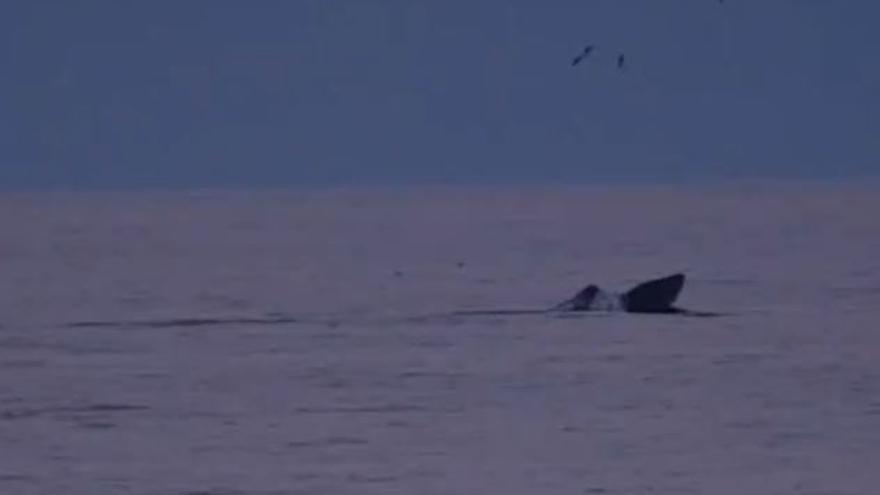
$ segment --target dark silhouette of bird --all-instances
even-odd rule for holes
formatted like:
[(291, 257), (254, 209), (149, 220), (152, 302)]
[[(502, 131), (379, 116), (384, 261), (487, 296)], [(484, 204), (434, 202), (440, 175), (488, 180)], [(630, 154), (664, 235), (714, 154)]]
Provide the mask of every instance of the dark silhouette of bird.
[(620, 53), (617, 58), (617, 68), (622, 71), (625, 67), (625, 55), (622, 53)]
[(581, 53), (576, 56), (572, 61), (571, 66), (575, 66), (579, 63), (591, 53), (594, 48), (594, 45), (587, 45)]

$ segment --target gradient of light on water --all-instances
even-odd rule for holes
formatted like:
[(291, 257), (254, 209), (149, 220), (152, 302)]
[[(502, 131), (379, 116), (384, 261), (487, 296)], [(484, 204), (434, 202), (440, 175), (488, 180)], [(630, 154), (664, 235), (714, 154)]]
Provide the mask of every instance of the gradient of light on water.
[[(294, 192), (11, 194), (0, 197), (0, 443), (0, 493), (274, 494), (640, 493), (870, 493), (880, 482), (874, 462), (880, 454), (880, 336), (875, 325), (880, 301), (880, 230), (872, 213), (880, 208), (877, 185), (756, 184), (739, 186), (591, 188), (349, 190)], [(550, 307), (592, 281), (617, 291), (641, 279), (681, 270), (690, 275), (680, 305), (732, 314), (712, 319), (608, 314), (554, 316), (517, 311)]]

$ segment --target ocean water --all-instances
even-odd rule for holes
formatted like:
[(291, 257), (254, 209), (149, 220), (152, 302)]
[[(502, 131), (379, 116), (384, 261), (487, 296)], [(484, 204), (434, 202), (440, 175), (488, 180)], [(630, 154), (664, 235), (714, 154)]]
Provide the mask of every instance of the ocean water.
[[(880, 484), (880, 199), (878, 184), (796, 184), (766, 183), (721, 186), (534, 188), (450, 188), (254, 192), (6, 193), (0, 205), (0, 494), (157, 494), (162, 495), (315, 494), (874, 494)], [(717, 318), (602, 313), (569, 315), (503, 313), (552, 306), (590, 282), (614, 290), (680, 270), (688, 275), (680, 306), (725, 313)], [(503, 310), (496, 314), (459, 314), (476, 310)]]

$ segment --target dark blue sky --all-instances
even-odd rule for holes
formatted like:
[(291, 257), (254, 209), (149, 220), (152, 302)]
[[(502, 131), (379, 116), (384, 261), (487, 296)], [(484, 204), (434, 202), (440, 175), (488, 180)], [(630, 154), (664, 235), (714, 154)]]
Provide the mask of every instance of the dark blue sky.
[[(880, 171), (880, 28), (880, 2), (873, 0), (558, 0), (455, 1), (451, 0), (72, 1), (10, 0), (0, 4), (0, 179), (1, 188), (212, 187), (304, 186), (338, 184), (667, 182), (718, 179), (863, 177)], [(572, 68), (569, 61), (587, 42), (598, 47), (582, 65)], [(613, 67), (618, 50), (627, 54), (628, 68), (623, 74)]]

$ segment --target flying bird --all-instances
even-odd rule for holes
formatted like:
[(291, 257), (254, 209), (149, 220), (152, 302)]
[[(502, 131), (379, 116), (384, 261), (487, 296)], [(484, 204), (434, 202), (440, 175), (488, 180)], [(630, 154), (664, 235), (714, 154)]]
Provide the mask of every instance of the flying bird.
[(594, 45), (589, 45), (584, 48), (585, 49), (572, 60), (571, 66), (575, 66), (581, 62), (585, 58), (589, 55), (594, 48)]
[(617, 68), (622, 71), (625, 67), (625, 55), (622, 53), (620, 53), (617, 58)]

